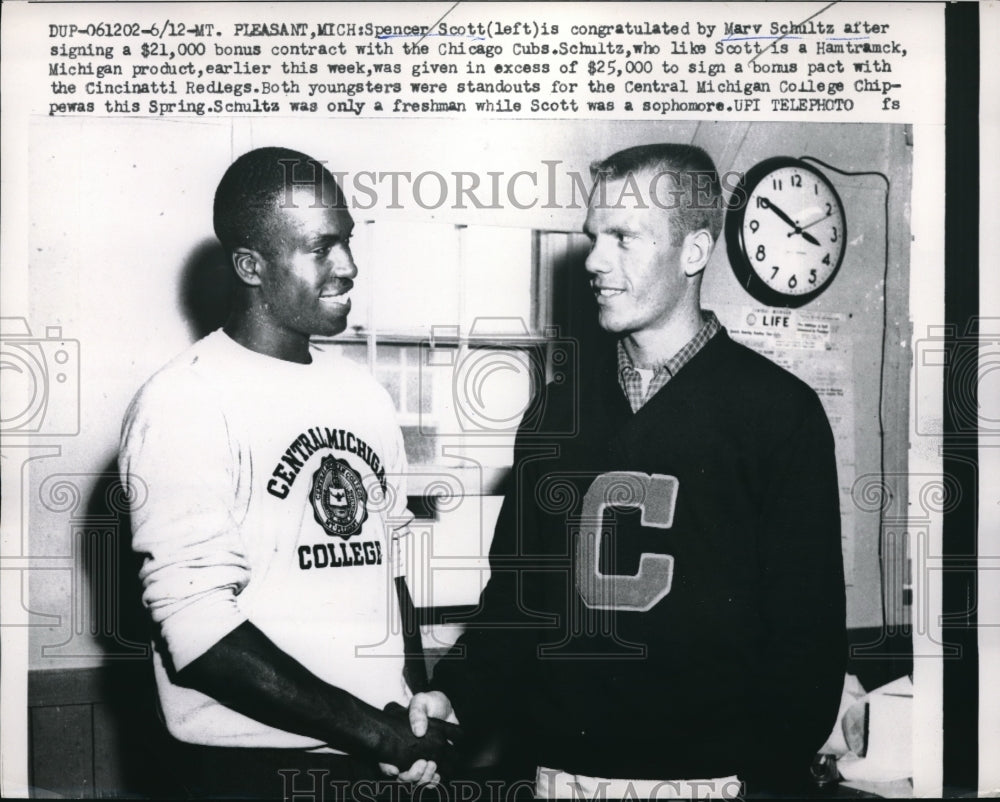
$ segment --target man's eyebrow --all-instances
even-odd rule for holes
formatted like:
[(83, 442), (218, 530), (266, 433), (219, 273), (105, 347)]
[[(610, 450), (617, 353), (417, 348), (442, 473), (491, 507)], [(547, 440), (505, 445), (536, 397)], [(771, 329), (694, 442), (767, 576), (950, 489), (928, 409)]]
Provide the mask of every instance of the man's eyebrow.
[(320, 245), (333, 244), (351, 238), (353, 227), (334, 233), (326, 233), (317, 235), (309, 240), (310, 245)]
[[(597, 233), (601, 233), (616, 236), (637, 236), (640, 229), (620, 223), (618, 224), (610, 224), (601, 228)], [(596, 237), (596, 233), (585, 223), (583, 227), (583, 233), (587, 236), (592, 239)]]

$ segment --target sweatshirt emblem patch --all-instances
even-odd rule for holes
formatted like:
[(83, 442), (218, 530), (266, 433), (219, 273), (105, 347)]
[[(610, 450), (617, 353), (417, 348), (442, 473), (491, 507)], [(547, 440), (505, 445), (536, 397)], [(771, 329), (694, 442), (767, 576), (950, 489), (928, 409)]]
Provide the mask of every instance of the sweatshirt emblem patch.
[(326, 455), (313, 476), (310, 497), (316, 521), (321, 525), (328, 535), (335, 535), (347, 539), (360, 532), (367, 517), (367, 495), (360, 476), (345, 460)]

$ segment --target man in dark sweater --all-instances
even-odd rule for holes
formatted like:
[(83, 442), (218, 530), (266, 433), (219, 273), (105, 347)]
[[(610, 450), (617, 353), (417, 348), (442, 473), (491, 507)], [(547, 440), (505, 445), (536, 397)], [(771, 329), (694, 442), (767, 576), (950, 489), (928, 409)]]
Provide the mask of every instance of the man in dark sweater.
[(806, 776), (810, 760), (829, 735), (837, 714), (846, 660), (845, 603), (837, 477), (832, 432), (816, 394), (799, 379), (730, 339), (713, 314), (700, 308), (700, 282), (722, 225), (723, 206), (718, 176), (709, 156), (692, 145), (653, 145), (626, 149), (599, 163), (584, 229), (593, 246), (586, 263), (602, 329), (618, 338), (608, 354), (584, 354), (578, 382), (550, 387), (539, 432), (565, 431), (559, 421), (576, 420), (575, 436), (554, 438), (519, 432), (511, 478), (491, 549), (491, 575), (476, 618), (435, 672), (432, 692), (415, 696), (409, 714), (418, 736), (430, 717), (457, 717), (468, 730), (486, 732), (508, 726), (538, 768), (535, 791), (541, 796), (726, 797), (774, 790)]

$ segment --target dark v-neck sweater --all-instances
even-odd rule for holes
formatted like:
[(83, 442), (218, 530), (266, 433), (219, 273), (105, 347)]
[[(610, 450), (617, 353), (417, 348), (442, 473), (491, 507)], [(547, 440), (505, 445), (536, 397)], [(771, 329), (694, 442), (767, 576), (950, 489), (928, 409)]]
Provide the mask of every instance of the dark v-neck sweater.
[[(582, 368), (576, 380), (549, 389), (540, 421), (519, 433), (514, 466), (491, 550), (492, 577), (482, 597), (478, 617), (436, 672), (434, 685), (449, 695), (463, 724), (486, 731), (509, 719), (539, 765), (597, 777), (689, 779), (740, 774), (745, 780), (803, 767), (829, 735), (837, 713), (846, 660), (844, 580), (841, 551), (839, 496), (832, 433), (818, 397), (807, 385), (758, 354), (732, 341), (723, 329), (635, 414), (617, 384), (614, 355)], [(605, 505), (598, 521), (594, 499)]]

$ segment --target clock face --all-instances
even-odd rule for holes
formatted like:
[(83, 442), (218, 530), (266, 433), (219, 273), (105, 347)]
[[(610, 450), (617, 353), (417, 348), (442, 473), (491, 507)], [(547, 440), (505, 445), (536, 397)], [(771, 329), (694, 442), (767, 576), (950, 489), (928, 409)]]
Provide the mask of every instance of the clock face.
[(825, 177), (810, 166), (798, 160), (780, 157), (760, 163), (747, 173), (741, 183), (747, 202), (739, 208), (730, 209), (726, 222), (726, 239), (731, 264), (742, 286), (759, 300), (772, 305), (800, 306), (814, 298), (830, 284), (841, 264), (845, 247), (845, 216), (839, 196)]

